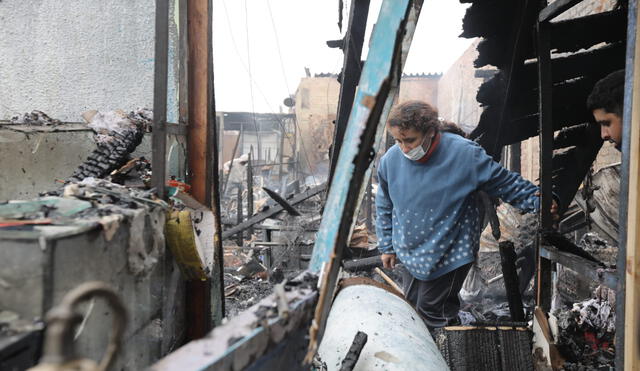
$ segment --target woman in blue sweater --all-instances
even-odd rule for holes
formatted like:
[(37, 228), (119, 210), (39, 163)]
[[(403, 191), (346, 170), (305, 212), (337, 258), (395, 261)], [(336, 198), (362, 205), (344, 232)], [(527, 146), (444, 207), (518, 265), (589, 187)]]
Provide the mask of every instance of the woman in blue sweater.
[[(376, 200), (377, 217), (376, 228), (384, 268), (393, 268), (399, 259), (411, 275), (403, 280), (405, 296), (416, 308), (431, 329), (457, 323), (460, 304), (458, 297), (462, 284), (477, 255), (481, 230), (481, 218), (476, 199), (476, 192), (481, 190), (510, 204), (525, 212), (536, 212), (539, 208), (539, 189), (516, 173), (510, 172), (494, 161), (478, 144), (452, 132), (455, 125), (446, 125), (438, 119), (437, 111), (425, 102), (409, 101), (392, 108), (386, 127), (397, 143), (380, 159), (377, 173), (379, 185)], [(556, 216), (557, 208), (555, 202), (551, 212)]]

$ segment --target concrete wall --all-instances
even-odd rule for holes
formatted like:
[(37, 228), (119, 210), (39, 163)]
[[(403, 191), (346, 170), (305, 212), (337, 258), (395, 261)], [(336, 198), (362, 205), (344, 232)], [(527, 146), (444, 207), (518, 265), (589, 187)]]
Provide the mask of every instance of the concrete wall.
[[(80, 114), (89, 109), (106, 110), (122, 109), (128, 111), (141, 107), (152, 108), (153, 98), (155, 0), (116, 0), (112, 1), (92, 0), (36, 0), (32, 1), (14, 0), (2, 0), (0, 4), (0, 22), (2, 29), (0, 40), (0, 119), (8, 119), (15, 114), (40, 110), (59, 120), (76, 122), (81, 121)], [(170, 43), (171, 47), (169, 68), (168, 117), (169, 122), (177, 122), (177, 64), (175, 48), (177, 37), (176, 24), (172, 5), (170, 21)]]
[[(129, 257), (126, 247), (129, 243), (131, 228), (129, 223), (122, 223), (111, 240), (106, 240), (103, 233), (96, 229), (68, 237), (47, 239), (44, 232), (41, 241), (48, 241), (45, 245), (37, 239), (16, 240), (0, 234), (0, 259), (3, 263), (0, 267), (0, 278), (4, 284), (0, 289), (0, 309), (16, 312), (22, 319), (31, 320), (42, 317), (52, 306), (59, 304), (66, 293), (82, 283), (95, 280), (105, 282), (115, 289), (127, 308), (129, 320), (124, 336), (123, 345), (111, 369), (132, 371), (143, 369), (182, 344), (184, 333), (184, 281), (170, 254), (165, 252), (164, 245), (158, 261), (146, 275), (133, 275), (128, 267)], [(93, 309), (83, 312), (87, 316), (86, 325), (74, 344), (80, 356), (97, 360), (101, 358), (107, 346), (112, 326), (112, 311), (102, 300), (96, 300)], [(144, 242), (147, 249), (152, 245), (149, 229), (144, 229)]]
[[(14, 125), (0, 125), (0, 191), (0, 201), (14, 199), (29, 199), (37, 196), (41, 192), (53, 190), (61, 185), (56, 179), (66, 179), (88, 156), (96, 147), (93, 138), (93, 131), (86, 129), (79, 129), (79, 125), (63, 125), (57, 133), (46, 129), (34, 128), (20, 130)], [(169, 175), (180, 176), (184, 171), (184, 157), (181, 151), (182, 146), (178, 144), (178, 137), (169, 134), (167, 142), (168, 154), (167, 170)], [(151, 135), (147, 134), (131, 157), (138, 157), (142, 156), (151, 161)]]
[(441, 117), (457, 124), (469, 133), (476, 127), (483, 109), (476, 100), (476, 95), (479, 87), (485, 79), (474, 76), (478, 69), (474, 68), (473, 63), (478, 56), (477, 47), (479, 40), (475, 40), (469, 47), (452, 65), (443, 75), (438, 84), (438, 93), (437, 106)]
[(295, 113), (299, 128), (297, 144), (297, 148), (300, 155), (300, 165), (303, 171), (325, 177), (328, 173), (329, 152), (334, 130), (333, 122), (336, 118), (339, 96), (340, 86), (335, 76), (328, 77), (308, 77), (301, 80), (296, 93)]
[(398, 94), (397, 102), (400, 103), (411, 100), (417, 100), (424, 101), (434, 106), (438, 106), (438, 94), (439, 96), (438, 86), (440, 75), (419, 75), (417, 76), (406, 76), (402, 77)]
[[(340, 85), (335, 76), (321, 77), (308, 77), (301, 80), (296, 93), (296, 104), (295, 109), (296, 117), (300, 129), (297, 146), (300, 153), (300, 160), (303, 171), (311, 172), (317, 175), (325, 175), (328, 169), (329, 153), (333, 138), (334, 130), (333, 122), (336, 118), (340, 91)], [(423, 100), (433, 105), (437, 104), (439, 75), (418, 75), (414, 76), (404, 76), (401, 81), (397, 101), (401, 103), (408, 100)]]

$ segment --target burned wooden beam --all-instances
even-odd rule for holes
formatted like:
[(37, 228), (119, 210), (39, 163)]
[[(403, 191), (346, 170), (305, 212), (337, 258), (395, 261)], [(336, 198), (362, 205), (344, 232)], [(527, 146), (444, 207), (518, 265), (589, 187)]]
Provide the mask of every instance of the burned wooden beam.
[(355, 272), (369, 270), (373, 268), (380, 267), (382, 266), (382, 261), (379, 255), (376, 256), (358, 259), (349, 260), (343, 262), (343, 269), (347, 271), (351, 271)]
[(341, 364), (340, 371), (350, 371), (354, 369), (357, 362), (359, 358), (361, 352), (367, 342), (368, 337), (366, 333), (358, 331), (355, 336), (353, 341), (347, 353), (343, 359)]
[(263, 190), (275, 201), (285, 210), (291, 215), (294, 216), (299, 216), (301, 215), (299, 211), (294, 208), (291, 204), (277, 193), (274, 191), (266, 187), (262, 187)]
[(618, 277), (615, 270), (607, 269), (597, 263), (571, 253), (565, 252), (551, 246), (543, 246), (540, 251), (541, 257), (558, 263), (576, 272), (582, 276), (595, 281), (610, 288), (615, 290), (617, 285)]
[[(553, 74), (553, 83), (560, 83), (569, 80), (588, 77), (595, 82), (616, 70), (624, 68), (626, 51), (624, 43), (620, 42), (616, 42), (600, 48), (581, 52), (561, 57), (556, 57), (551, 60), (551, 66)], [(523, 76), (522, 87), (524, 89), (534, 88), (536, 83), (536, 76), (537, 62), (525, 63)], [(592, 90), (588, 88), (588, 93)]]
[[(242, 224), (243, 220), (243, 206), (242, 199), (243, 201), (242, 194), (242, 186), (240, 183), (237, 187), (237, 203), (236, 201), (237, 207), (237, 221), (238, 225)], [(236, 237), (237, 237), (237, 241), (236, 242), (238, 246), (243, 246), (243, 232), (239, 231)]]
[(545, 22), (549, 21), (563, 13), (582, 1), (583, 0), (556, 0), (550, 4), (540, 11), (538, 18), (538, 22)]
[(212, 327), (214, 323), (220, 323), (224, 312), (223, 255), (221, 234), (221, 225), (218, 168), (218, 146), (215, 116), (215, 107), (213, 73), (212, 31), (212, 6), (210, 0), (192, 0), (180, 9), (186, 10), (187, 26), (187, 51), (181, 58), (187, 58), (187, 78), (188, 109), (187, 144), (188, 182), (191, 186), (191, 194), (199, 202), (212, 211), (214, 218), (213, 242), (212, 271), (209, 278), (205, 281), (193, 280), (189, 282), (187, 290), (188, 313), (187, 338), (192, 339), (203, 337)]
[(556, 153), (553, 158), (553, 165), (554, 169), (563, 169), (563, 171), (558, 172), (553, 181), (554, 187), (554, 191), (559, 199), (560, 208), (559, 212), (562, 213), (568, 208), (582, 182), (595, 160), (603, 142), (599, 135), (599, 128), (595, 125), (590, 125), (590, 130), (585, 133), (586, 134), (584, 139), (587, 143), (579, 146), (568, 148), (559, 153)]
[(363, 186), (377, 147), (382, 141), (383, 127), (399, 88), (402, 68), (407, 57), (420, 12), (423, 4), (423, 0), (401, 0), (394, 1), (384, 0), (369, 43), (369, 57), (362, 70), (359, 85), (346, 129), (343, 143), (318, 233), (309, 267), (310, 272), (323, 272), (323, 278), (320, 284), (319, 297), (313, 324), (309, 332), (309, 350), (306, 360), (312, 359), (323, 336), (337, 283), (344, 248), (347, 244), (353, 226), (356, 208), (362, 198)]
[(543, 235), (544, 241), (546, 241), (547, 245), (551, 245), (558, 249), (559, 251), (571, 254), (582, 258), (587, 260), (600, 266), (605, 266), (601, 262), (583, 249), (576, 245), (568, 239), (562, 235), (556, 232), (548, 232)]
[(328, 182), (330, 185), (332, 179), (348, 121), (362, 67), (361, 62), (362, 47), (365, 33), (368, 15), (370, 0), (353, 0), (350, 7), (349, 17), (348, 30), (343, 40), (344, 54), (343, 65), (340, 82), (341, 82), (337, 116), (335, 123), (329, 175)]
[(512, 321), (517, 322), (521, 322), (525, 321), (524, 310), (519, 286), (519, 282), (515, 263), (517, 258), (513, 242), (509, 241), (503, 241), (499, 243), (499, 248), (501, 259), (501, 264), (506, 291), (506, 294)]
[[(253, 216), (244, 222), (227, 230), (222, 233), (222, 240), (226, 239), (272, 216), (273, 216), (285, 209), (280, 205), (276, 205)], [(294, 205), (306, 200), (311, 197), (317, 195), (326, 189), (326, 183), (323, 184), (310, 189), (296, 196), (289, 200), (289, 204)]]
[[(613, 10), (613, 11), (594, 14), (551, 23), (552, 38), (550, 48), (556, 53), (574, 52), (583, 49), (587, 49), (592, 46), (601, 43), (613, 43), (626, 40), (626, 16), (624, 10)], [(504, 57), (503, 45), (506, 41), (503, 36), (495, 36), (482, 40), (477, 47), (479, 55), (474, 64), (476, 68), (488, 65), (499, 66)], [(535, 58), (535, 51), (532, 46), (526, 49), (526, 59)]]
[(583, 124), (579, 125), (568, 127), (561, 130), (557, 133), (554, 139), (554, 149), (559, 149), (574, 146), (585, 146), (589, 145), (590, 141), (590, 131), (598, 127), (594, 124)]
[[(555, 105), (553, 99), (557, 98), (553, 86), (551, 65), (550, 34), (549, 23), (537, 22), (536, 27), (537, 54), (538, 86), (537, 109), (539, 121), (539, 150), (540, 206), (538, 213), (540, 230), (536, 239), (536, 250), (540, 249), (540, 232), (551, 230), (553, 222), (550, 211), (552, 203), (552, 176), (553, 166), (552, 162), (553, 152), (553, 123), (557, 118), (553, 111)], [(537, 283), (536, 304), (547, 312), (551, 306), (551, 295), (552, 287), (551, 264), (538, 255)]]
[(553, 36), (551, 43), (551, 47), (556, 53), (563, 52), (571, 52), (588, 48), (593, 45), (600, 43), (609, 43), (626, 40), (627, 17), (626, 12), (622, 9), (616, 9), (611, 11), (593, 14), (581, 17), (555, 22), (551, 24), (551, 28)]

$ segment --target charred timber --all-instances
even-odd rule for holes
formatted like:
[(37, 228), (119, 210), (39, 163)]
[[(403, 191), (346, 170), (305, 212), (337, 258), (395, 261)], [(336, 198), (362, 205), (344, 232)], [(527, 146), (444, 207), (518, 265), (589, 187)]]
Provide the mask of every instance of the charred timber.
[(560, 251), (574, 255), (578, 256), (591, 262), (595, 263), (600, 266), (604, 267), (604, 264), (580, 247), (576, 245), (568, 239), (562, 235), (556, 232), (548, 232), (543, 234), (543, 238), (547, 245), (553, 246)]
[[(595, 81), (589, 78), (559, 84), (553, 87), (553, 114), (554, 130), (559, 130), (563, 128), (582, 124), (591, 121), (592, 117), (585, 107), (587, 97)], [(538, 131), (537, 113), (537, 91), (520, 92), (513, 100), (511, 108), (512, 119), (504, 126), (500, 134), (500, 145), (506, 145), (515, 143), (536, 135)], [(482, 114), (478, 125), (469, 136), (474, 139), (479, 138), (482, 134), (483, 138), (478, 142), (490, 141), (496, 133), (500, 108), (497, 101), (499, 95), (497, 94), (491, 99), (496, 99), (496, 103), (488, 106)]]
[(627, 24), (627, 16), (626, 11), (620, 10), (615, 10), (607, 12), (599, 13), (590, 15), (552, 23), (551, 31), (553, 36), (551, 40), (551, 48), (558, 52), (571, 52), (586, 48), (603, 42), (610, 43), (626, 40)]
[(506, 294), (512, 321), (517, 322), (522, 322), (525, 320), (524, 311), (522, 300), (519, 287), (519, 282), (515, 263), (517, 258), (513, 242), (509, 241), (503, 241), (499, 243), (499, 248), (501, 259), (501, 265), (504, 279)]
[(340, 371), (350, 371), (354, 369), (356, 364), (358, 361), (361, 352), (367, 342), (368, 337), (366, 333), (358, 331), (355, 336), (350, 348), (343, 360), (341, 366)]
[(516, 20), (517, 2), (506, 0), (489, 0), (487, 1), (474, 1), (471, 6), (467, 9), (463, 18), (463, 31), (460, 37), (469, 38), (482, 37), (486, 38), (507, 33), (512, 29), (512, 23), (504, 20)]
[(68, 180), (78, 182), (88, 177), (103, 178), (126, 163), (130, 155), (141, 142), (144, 136), (144, 129), (142, 125), (136, 125), (131, 128), (126, 130), (123, 135), (113, 132), (109, 133), (110, 138), (108, 142), (98, 142), (97, 147), (88, 157), (86, 161), (79, 166), (69, 178)]
[[(556, 53), (574, 52), (601, 43), (609, 43), (624, 42), (626, 38), (626, 14), (618, 9), (610, 12), (600, 13), (553, 23), (551, 27), (551, 48)], [(503, 66), (507, 58), (505, 46), (508, 41), (508, 32), (496, 33), (490, 24), (472, 26), (472, 28), (484, 27), (492, 30), (485, 35), (477, 35), (472, 37), (484, 37), (477, 47), (478, 56), (473, 65), (478, 68), (488, 65)], [(525, 59), (535, 58), (535, 51), (531, 42), (532, 38), (527, 38), (528, 45), (525, 49)], [(492, 17), (488, 17), (486, 22), (491, 22)], [(467, 35), (466, 29), (462, 36)]]
[[(596, 82), (611, 72), (625, 67), (626, 46), (623, 42), (612, 43), (601, 48), (573, 54), (565, 57), (552, 58), (552, 65), (553, 79), (554, 83), (560, 83), (568, 80), (588, 77)], [(522, 84), (524, 88), (532, 88), (536, 86), (537, 82), (537, 62), (525, 64)]]
[(594, 122), (589, 124), (584, 124), (570, 127), (560, 130), (554, 139), (554, 149), (560, 149), (568, 147), (581, 146), (589, 146), (594, 144), (593, 135), (594, 130), (600, 129)]
[(553, 169), (565, 169), (557, 173), (557, 177), (553, 181), (555, 187), (554, 191), (560, 199), (560, 213), (564, 212), (573, 199), (580, 185), (587, 174), (603, 143), (600, 137), (600, 128), (596, 125), (588, 125), (581, 135), (577, 135), (574, 137), (582, 137), (582, 144), (562, 152), (556, 153), (553, 158)]

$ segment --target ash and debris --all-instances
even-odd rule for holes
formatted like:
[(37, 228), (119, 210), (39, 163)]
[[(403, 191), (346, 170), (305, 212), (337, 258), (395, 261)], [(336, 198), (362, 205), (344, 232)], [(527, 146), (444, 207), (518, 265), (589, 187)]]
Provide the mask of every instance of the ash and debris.
[(103, 178), (127, 163), (130, 155), (142, 141), (145, 132), (151, 127), (153, 113), (147, 109), (139, 109), (126, 114), (120, 111), (97, 112), (93, 114), (88, 125), (94, 130), (97, 147), (79, 167), (70, 176), (69, 181), (80, 181), (88, 177)]
[(615, 291), (601, 286), (595, 290), (593, 297), (582, 302), (575, 303), (571, 309), (566, 308), (559, 310), (555, 313), (558, 326), (558, 336), (556, 343), (561, 354), (566, 360), (564, 369), (573, 371), (594, 370), (607, 370), (615, 368), (615, 348), (614, 344), (615, 332)]
[(25, 332), (42, 330), (44, 328), (44, 324), (39, 318), (31, 321), (23, 319), (15, 312), (7, 310), (2, 310), (0, 307), (0, 339), (16, 335)]
[(225, 272), (224, 276), (225, 296), (225, 317), (234, 317), (239, 313), (247, 309), (272, 293), (273, 289), (273, 284), (267, 280), (256, 277), (248, 278), (239, 280), (231, 274)]
[[(310, 255), (320, 221), (321, 199), (318, 195), (295, 205), (301, 216), (292, 216), (286, 212), (282, 212), (254, 227), (251, 236), (246, 229), (243, 233), (242, 246), (237, 246), (237, 238), (232, 237), (225, 241), (225, 277), (224, 275), (226, 317), (232, 317), (245, 310), (273, 292), (274, 285), (285, 280), (289, 282), (307, 267)], [(275, 202), (268, 197), (261, 187), (257, 186), (253, 189), (256, 214), (275, 206)], [(226, 207), (222, 208), (224, 220), (234, 220), (238, 207), (235, 195), (222, 200)], [(246, 215), (247, 194), (246, 189), (243, 194), (242, 215)], [(261, 245), (261, 242), (267, 241), (267, 229), (271, 229), (271, 244)], [(266, 178), (254, 176), (255, 184), (263, 184)], [(304, 186), (300, 192), (305, 192)]]
[(29, 113), (25, 113), (21, 115), (17, 115), (12, 117), (10, 121), (11, 124), (36, 125), (37, 126), (57, 126), (61, 124), (60, 120), (52, 118), (45, 113), (38, 110), (34, 110)]
[(578, 246), (582, 247), (587, 252), (610, 268), (615, 268), (617, 260), (618, 248), (614, 246), (609, 245), (605, 239), (596, 232), (588, 232), (583, 235), (578, 242)]

